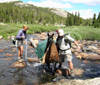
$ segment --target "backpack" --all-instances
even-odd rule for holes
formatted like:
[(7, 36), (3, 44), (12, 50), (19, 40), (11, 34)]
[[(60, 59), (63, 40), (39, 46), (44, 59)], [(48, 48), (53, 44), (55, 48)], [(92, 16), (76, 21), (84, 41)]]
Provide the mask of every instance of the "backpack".
[(66, 39), (64, 39), (65, 43), (66, 46), (68, 42), (69, 46), (70, 44), (70, 49), (72, 47), (71, 42), (70, 40)]
[(56, 43), (57, 47), (59, 53), (60, 47), (59, 49), (58, 41), (62, 39), (63, 38), (64, 38), (65, 44), (65, 45), (69, 44), (71, 49), (71, 46), (72, 48), (71, 41), (67, 39), (65, 39), (66, 34), (65, 36), (64, 34), (64, 37), (59, 37), (58, 36), (57, 41)]

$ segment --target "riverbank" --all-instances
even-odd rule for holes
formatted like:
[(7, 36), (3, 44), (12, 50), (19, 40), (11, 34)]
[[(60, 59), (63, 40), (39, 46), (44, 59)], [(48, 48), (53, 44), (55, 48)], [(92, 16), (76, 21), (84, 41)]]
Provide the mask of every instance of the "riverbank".
[(66, 79), (61, 80), (57, 82), (50, 83), (44, 84), (42, 85), (100, 85), (100, 78), (92, 78), (94, 79), (89, 79), (85, 80), (77, 79), (72, 80)]
[[(37, 33), (46, 32), (55, 31), (55, 30), (60, 28), (64, 29), (65, 33), (70, 33), (72, 37), (73, 37), (78, 40), (100, 40), (100, 28), (95, 28), (91, 26), (75, 26), (63, 27), (59, 27), (51, 25), (46, 25), (48, 26), (43, 25), (31, 24), (27, 24), (27, 26), (31, 29), (28, 30), (28, 34), (32, 34)], [(2, 23), (4, 24), (0, 24), (0, 37), (6, 39), (7, 39), (11, 36), (15, 36), (17, 34), (18, 30), (22, 28), (23, 26), (23, 24), (12, 24), (4, 23), (6, 24)]]

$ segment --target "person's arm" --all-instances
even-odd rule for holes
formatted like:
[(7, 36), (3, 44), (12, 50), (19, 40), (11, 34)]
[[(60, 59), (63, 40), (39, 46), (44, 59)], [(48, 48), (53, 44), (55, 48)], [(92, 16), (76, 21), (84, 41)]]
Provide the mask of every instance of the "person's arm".
[(17, 33), (16, 39), (24, 39), (25, 37), (22, 31), (23, 30), (19, 30), (18, 35)]
[(80, 47), (77, 41), (74, 41), (75, 45), (80, 49)]
[(71, 42), (75, 42), (74, 43), (78, 48), (80, 51), (80, 47), (77, 41), (73, 39), (70, 35), (67, 35), (67, 40), (68, 38)]
[(22, 33), (20, 29), (16, 37), (16, 39), (21, 39), (21, 33)]
[(74, 37), (73, 39), (70, 35), (66, 35), (67, 39), (72, 42), (76, 41), (74, 39)]

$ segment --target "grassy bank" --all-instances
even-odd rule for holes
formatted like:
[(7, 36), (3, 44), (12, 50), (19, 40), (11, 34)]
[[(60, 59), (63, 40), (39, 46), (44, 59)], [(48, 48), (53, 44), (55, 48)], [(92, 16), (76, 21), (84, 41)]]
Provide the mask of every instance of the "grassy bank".
[(64, 29), (66, 33), (70, 33), (75, 39), (80, 40), (86, 40), (84, 39), (89, 40), (100, 40), (100, 28), (95, 28), (88, 26), (70, 26), (72, 27), (68, 27), (64, 28)]
[[(70, 26), (72, 27), (67, 27), (63, 28), (65, 32), (66, 33), (70, 33), (72, 37), (74, 37), (76, 39), (82, 40), (86, 39), (93, 40), (100, 40), (100, 28), (95, 28), (87, 26)], [(5, 38), (9, 37), (7, 36), (16, 35), (18, 31), (18, 30), (22, 28), (23, 24), (0, 24), (0, 35), (1, 35)], [(31, 34), (39, 32), (45, 32), (54, 31), (60, 27), (53, 26), (49, 26), (37, 25), (28, 24), (28, 25), (30, 29), (28, 31), (29, 34)]]
[[(2, 35), (6, 40), (8, 36), (16, 35), (17, 34), (19, 29), (23, 29), (22, 28), (24, 24), (0, 24), (0, 35)], [(54, 31), (58, 28), (55, 26), (48, 26), (40, 25), (28, 24), (27, 26), (29, 27), (28, 34), (38, 33), (43, 32), (47, 32)]]

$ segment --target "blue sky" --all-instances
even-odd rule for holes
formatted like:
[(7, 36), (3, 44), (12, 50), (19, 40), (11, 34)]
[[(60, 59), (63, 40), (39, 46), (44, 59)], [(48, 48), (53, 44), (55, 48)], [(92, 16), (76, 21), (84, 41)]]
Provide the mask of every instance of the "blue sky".
[[(20, 0), (26, 3), (32, 4), (40, 7), (44, 7), (55, 8), (59, 8), (67, 11), (71, 13), (75, 13), (76, 11), (79, 12), (80, 12), (80, 16), (86, 19), (87, 18), (92, 18), (94, 13), (96, 13), (98, 16), (98, 14), (100, 11), (100, 0)], [(13, 0), (0, 0), (0, 2), (9, 1), (15, 1)]]
[(100, 10), (100, 0), (23, 0), (21, 1), (27, 2), (33, 4), (37, 6), (43, 7), (56, 8), (60, 8), (65, 10), (71, 13), (75, 13), (76, 11), (79, 12), (80, 12), (80, 16), (86, 19), (87, 18), (92, 18), (94, 13), (96, 13), (98, 16), (99, 11), (100, 12), (99, 8)]

